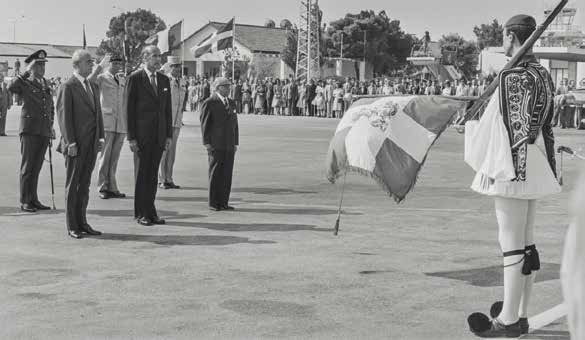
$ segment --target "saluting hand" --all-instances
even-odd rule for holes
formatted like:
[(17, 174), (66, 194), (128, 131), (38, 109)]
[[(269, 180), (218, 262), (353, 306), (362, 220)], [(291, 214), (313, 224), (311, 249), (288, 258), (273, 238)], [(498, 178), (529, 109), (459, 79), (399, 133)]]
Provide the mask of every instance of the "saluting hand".
[(104, 69), (108, 68), (111, 63), (111, 56), (110, 54), (106, 54), (99, 64), (99, 66), (103, 69)]

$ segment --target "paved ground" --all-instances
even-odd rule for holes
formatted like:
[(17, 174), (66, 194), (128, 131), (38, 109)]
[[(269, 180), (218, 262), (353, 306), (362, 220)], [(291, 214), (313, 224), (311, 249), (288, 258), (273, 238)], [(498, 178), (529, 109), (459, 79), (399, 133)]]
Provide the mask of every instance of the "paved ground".
[[(75, 241), (66, 236), (63, 209), (64, 166), (60, 155), (56, 156), (57, 212), (24, 216), (17, 210), (19, 146), (16, 134), (17, 110), (10, 111), (9, 136), (0, 139), (1, 176), (0, 219), (0, 339), (446, 339), (472, 339), (465, 324), (468, 313), (486, 310), (502, 294), (500, 261), (492, 201), (468, 190), (473, 174), (463, 161), (463, 136), (448, 130), (432, 151), (415, 190), (405, 202), (397, 206), (369, 179), (353, 175), (348, 178), (340, 236), (332, 236), (340, 187), (327, 182), (324, 175), (324, 157), (337, 121), (303, 118), (240, 116), (241, 146), (237, 156), (233, 197), (236, 213), (207, 211), (206, 155), (201, 145), (199, 125), (193, 114), (188, 112), (180, 140), (175, 180), (184, 189), (159, 191), (157, 205), (168, 226), (142, 227), (132, 221), (133, 199), (102, 201), (92, 189), (88, 220), (95, 228), (104, 232), (104, 237)], [(576, 178), (578, 161), (565, 159), (565, 193), (538, 203), (537, 236), (544, 265), (535, 289), (532, 314), (542, 313), (562, 302), (558, 272), (567, 220), (567, 194)], [(122, 189), (132, 197), (132, 166), (130, 150), (125, 145), (118, 174)], [(569, 339), (563, 318), (525, 338), (530, 339)], [(559, 143), (575, 147), (585, 146), (584, 131), (557, 130)], [(44, 166), (39, 194), (44, 203), (50, 203), (49, 171)]]

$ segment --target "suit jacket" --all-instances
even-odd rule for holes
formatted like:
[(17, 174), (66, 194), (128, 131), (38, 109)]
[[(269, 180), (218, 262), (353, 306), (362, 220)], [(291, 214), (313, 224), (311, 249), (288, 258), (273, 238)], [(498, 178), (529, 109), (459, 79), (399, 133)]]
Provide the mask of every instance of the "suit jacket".
[[(104, 130), (99, 93), (99, 88), (96, 84), (89, 82), (92, 92), (94, 105), (92, 105), (90, 97), (83, 85), (74, 75), (59, 87), (57, 97), (57, 116), (61, 134), (60, 142), (56, 151), (66, 154), (67, 147), (76, 142), (77, 146), (94, 144), (97, 147), (98, 140), (104, 138)], [(94, 149), (97, 154), (97, 148)]]
[(201, 109), (201, 117), (200, 115), (203, 143), (205, 145), (211, 145), (213, 149), (222, 150), (233, 150), (235, 146), (239, 145), (239, 132), (237, 115), (233, 101), (228, 98), (229, 108), (226, 108), (224, 104), (217, 94), (214, 94), (204, 102)]
[(12, 96), (8, 89), (5, 85), (4, 83), (0, 83), (0, 114), (5, 114), (7, 111), (12, 105)]
[(51, 137), (55, 111), (52, 93), (47, 81), (43, 78), (40, 84), (32, 80), (32, 77), (25, 75), (16, 77), (9, 86), (9, 91), (18, 95), (23, 101), (20, 122), (20, 134), (36, 135), (46, 137)]
[(167, 138), (172, 138), (172, 104), (169, 78), (162, 74), (156, 71), (157, 87), (157, 94), (151, 85), (149, 78), (145, 70), (141, 69), (136, 71), (128, 77), (127, 84), (126, 96), (128, 124), (127, 123), (128, 136), (128, 140), (135, 140), (140, 144), (152, 142), (156, 143), (163, 147)]

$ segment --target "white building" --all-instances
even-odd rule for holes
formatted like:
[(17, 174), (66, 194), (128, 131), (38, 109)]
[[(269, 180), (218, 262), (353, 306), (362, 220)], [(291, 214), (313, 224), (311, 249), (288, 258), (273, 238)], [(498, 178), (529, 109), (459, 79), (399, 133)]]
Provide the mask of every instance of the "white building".
[[(247, 78), (252, 76), (280, 78), (284, 79), (295, 73), (280, 57), (286, 45), (288, 32), (284, 29), (261, 26), (239, 24), (235, 24), (235, 45), (242, 58), (250, 60), (250, 67), (247, 74), (235, 76)], [(225, 24), (218, 22), (209, 22), (189, 36), (184, 40), (182, 45), (171, 52), (172, 55), (180, 56), (184, 59), (185, 74), (191, 76), (197, 75), (211, 77), (221, 75), (225, 55), (222, 50), (215, 53), (208, 53), (196, 59), (190, 50), (198, 45), (220, 29)]]
[[(46, 78), (56, 77), (67, 78), (72, 74), (72, 68), (71, 57), (74, 51), (83, 47), (79, 46), (58, 45), (46, 44), (34, 44), (22, 43), (0, 42), (0, 63), (7, 62), (9, 66), (7, 76), (14, 76), (14, 65), (17, 58), (21, 63), (20, 69), (21, 73), (25, 71), (25, 65), (24, 60), (33, 53), (41, 49), (47, 52)], [(93, 56), (96, 56), (97, 47), (88, 47), (88, 49)]]

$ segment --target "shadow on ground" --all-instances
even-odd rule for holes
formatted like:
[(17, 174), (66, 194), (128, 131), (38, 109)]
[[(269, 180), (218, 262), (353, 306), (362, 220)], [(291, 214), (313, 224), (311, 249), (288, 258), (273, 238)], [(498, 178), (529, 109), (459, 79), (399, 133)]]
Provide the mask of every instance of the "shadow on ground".
[[(271, 208), (238, 208), (236, 212), (259, 213), (274, 214), (297, 215), (335, 215), (339, 212), (335, 209), (306, 208), (279, 209)], [(353, 212), (349, 212), (343, 211), (342, 213), (343, 215), (356, 216), (363, 215), (363, 213)]]
[[(155, 199), (159, 201), (172, 202), (190, 202), (207, 203), (208, 201), (208, 197), (171, 197), (168, 196), (164, 197), (158, 197)], [(267, 203), (266, 201), (250, 200), (241, 199), (237, 198), (232, 198), (234, 199), (230, 199), (230, 202), (241, 203)]]
[[(128, 217), (133, 218), (134, 214), (134, 210), (125, 209), (127, 210), (88, 210), (87, 213), (89, 215), (95, 215), (103, 217)], [(204, 215), (192, 214), (183, 214), (176, 211), (158, 210), (157, 212), (160, 217), (165, 218), (183, 219), (198, 218), (208, 217)]]
[[(319, 192), (313, 191), (308, 191), (291, 189), (283, 188), (265, 188), (247, 187), (242, 188), (233, 188), (230, 192), (237, 193), (247, 193), (263, 195), (283, 195), (306, 194), (316, 194)], [(206, 191), (209, 189), (206, 187), (181, 187), (181, 190), (197, 190)]]
[(185, 236), (181, 235), (147, 235), (125, 234), (119, 234), (105, 233), (101, 236), (94, 239), (99, 239), (115, 241), (136, 242), (141, 242), (150, 243), (163, 246), (219, 246), (245, 243), (252, 244), (274, 244), (274, 241), (260, 240), (250, 240), (249, 238), (229, 236), (213, 235), (205, 235), (193, 236), (189, 235)]
[[(428, 276), (438, 277), (457, 280), (466, 282), (471, 285), (481, 287), (490, 287), (503, 286), (503, 271), (501, 266), (491, 266), (493, 267), (478, 268), (465, 270), (444, 272), (424, 273)], [(536, 276), (536, 282), (541, 282), (559, 279), (560, 264), (543, 263)]]
[(326, 232), (332, 232), (332, 228), (319, 228), (313, 225), (293, 224), (253, 224), (231, 223), (208, 223), (186, 222), (167, 221), (167, 225), (173, 226), (193, 228), (201, 228), (218, 231), (239, 232), (252, 232), (256, 231), (277, 232), (309, 231)]

